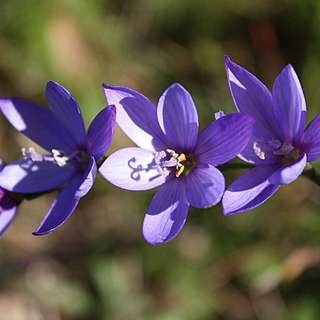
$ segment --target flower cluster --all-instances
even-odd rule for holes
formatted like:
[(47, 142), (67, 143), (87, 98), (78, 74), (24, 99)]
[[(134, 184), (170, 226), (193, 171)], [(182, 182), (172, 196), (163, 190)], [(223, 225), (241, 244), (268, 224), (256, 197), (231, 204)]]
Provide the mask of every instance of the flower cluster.
[[(222, 111), (217, 112), (214, 121), (199, 134), (198, 114), (193, 99), (187, 90), (179, 84), (173, 84), (161, 95), (157, 106), (142, 94), (126, 87), (102, 85), (109, 105), (99, 112), (86, 131), (79, 106), (69, 92), (59, 84), (49, 81), (46, 87), (46, 96), (50, 110), (32, 102), (16, 98), (0, 98), (0, 110), (12, 126), (48, 152), (42, 155), (33, 148), (22, 148), (22, 158), (8, 164), (0, 163), (0, 236), (5, 231), (15, 217), (18, 206), (23, 199), (33, 198), (54, 190), (58, 191), (57, 197), (33, 235), (42, 235), (51, 232), (63, 224), (75, 209), (79, 201), (92, 188), (97, 172), (115, 186), (129, 190), (145, 190), (160, 187), (147, 210), (143, 224), (143, 235), (150, 244), (158, 244), (170, 241), (180, 232), (187, 218), (189, 207), (204, 208), (213, 206), (222, 200), (223, 210), (226, 215), (243, 212), (257, 207), (273, 195), (281, 185), (291, 183), (301, 174), (307, 163), (320, 158), (320, 116), (316, 117), (306, 129), (306, 106), (303, 93), (297, 75), (291, 65), (286, 66), (275, 81), (272, 93), (253, 75), (226, 57), (226, 71), (231, 92), (238, 112), (225, 115)], [(237, 156), (254, 166), (226, 188), (221, 168)], [(127, 135), (137, 146), (121, 149), (108, 156), (105, 155), (112, 141), (116, 122)]]

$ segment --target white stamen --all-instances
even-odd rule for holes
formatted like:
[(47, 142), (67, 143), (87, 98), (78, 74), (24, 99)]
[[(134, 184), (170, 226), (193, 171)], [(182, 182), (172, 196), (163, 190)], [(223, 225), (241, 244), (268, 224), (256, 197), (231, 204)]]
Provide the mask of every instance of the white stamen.
[(51, 150), (53, 158), (57, 165), (59, 165), (61, 167), (65, 166), (66, 164), (67, 166), (67, 162), (69, 159), (69, 157), (65, 156), (64, 157), (60, 151), (56, 149), (53, 149)]
[(263, 152), (262, 148), (258, 146), (258, 142), (256, 141), (254, 141), (253, 146), (254, 151), (257, 156), (262, 160), (265, 160), (265, 152)]
[(162, 150), (161, 151), (156, 153), (154, 157), (155, 162), (158, 166), (160, 164), (161, 160), (162, 159), (166, 156), (166, 152)]
[(34, 148), (30, 147), (27, 151), (27, 149), (23, 147), (21, 150), (23, 157), (29, 157), (33, 160), (31, 161), (39, 162), (44, 160), (44, 156), (41, 156), (43, 155), (37, 153)]
[[(178, 159), (179, 155), (178, 153), (171, 149), (166, 149), (166, 151), (162, 150), (156, 153), (155, 152), (154, 160), (157, 166), (157, 170), (161, 175), (168, 176), (170, 172), (167, 168), (171, 168), (175, 167), (177, 169), (181, 168), (182, 166)], [(169, 160), (164, 159), (169, 156), (171, 156)]]

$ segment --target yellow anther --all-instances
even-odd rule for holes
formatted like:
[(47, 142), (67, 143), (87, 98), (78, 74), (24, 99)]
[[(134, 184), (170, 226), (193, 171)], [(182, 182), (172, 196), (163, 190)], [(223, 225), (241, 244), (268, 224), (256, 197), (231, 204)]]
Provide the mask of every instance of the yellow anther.
[(185, 166), (180, 163), (188, 160), (187, 159), (185, 155), (185, 154), (181, 153), (183, 154), (181, 154), (177, 157), (177, 161), (178, 163), (176, 169), (177, 167), (177, 170), (175, 176), (178, 177), (182, 174), (185, 168)]
[(183, 154), (180, 154), (177, 158), (178, 163), (180, 163), (187, 160), (186, 156), (184, 155), (186, 154), (181, 153)]
[(185, 167), (182, 165), (181, 165), (176, 172), (175, 176), (178, 177), (183, 173)]

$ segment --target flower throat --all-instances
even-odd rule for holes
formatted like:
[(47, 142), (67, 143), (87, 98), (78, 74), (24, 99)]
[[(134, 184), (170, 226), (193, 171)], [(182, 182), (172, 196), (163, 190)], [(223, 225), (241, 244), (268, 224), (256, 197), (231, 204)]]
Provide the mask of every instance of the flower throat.
[(154, 160), (156, 164), (158, 172), (162, 175), (168, 176), (171, 172), (167, 168), (175, 168), (176, 170), (175, 175), (178, 179), (182, 174), (187, 175), (190, 173), (191, 169), (195, 166), (195, 162), (192, 156), (187, 156), (183, 153), (178, 153), (171, 149), (167, 149), (164, 151), (163, 149), (155, 154)]

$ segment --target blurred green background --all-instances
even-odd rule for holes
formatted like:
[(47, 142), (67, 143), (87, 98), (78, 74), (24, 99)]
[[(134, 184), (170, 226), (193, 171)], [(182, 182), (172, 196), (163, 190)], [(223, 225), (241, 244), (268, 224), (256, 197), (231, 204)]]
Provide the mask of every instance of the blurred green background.
[[(207, 320), (266, 320), (320, 320), (320, 189), (304, 178), (280, 189), (276, 195), (260, 208), (238, 216), (224, 217), (220, 205), (205, 210), (191, 209), (184, 229), (172, 243), (154, 247), (144, 241), (141, 231), (143, 216), (155, 191), (133, 192), (118, 189), (99, 177), (94, 187), (63, 226), (48, 236), (36, 237), (31, 235), (54, 200), (55, 193), (22, 204), (19, 215), (0, 242), (0, 320), (114, 320)], [(300, 77), (307, 101), (309, 122), (320, 110), (320, 2), (315, 0), (130, 0), (54, 0), (48, 1), (0, 0), (0, 97), (17, 96), (46, 105), (44, 89), (47, 80), (52, 79), (67, 87), (81, 106), (87, 125), (106, 103), (101, 86), (103, 82), (131, 87), (145, 94), (156, 102), (163, 91), (174, 82), (182, 83), (192, 94), (199, 111), (201, 129), (213, 120), (214, 112), (220, 109), (230, 112), (235, 111), (227, 84), (224, 66), (224, 54), (229, 54), (234, 61), (250, 70), (271, 88), (274, 79), (285, 64), (292, 63)], [(20, 147), (33, 146), (29, 140), (15, 132), (1, 116), (0, 136), (1, 156), (7, 163), (21, 157)], [(118, 128), (110, 152), (132, 144)], [(239, 171), (227, 174), (228, 183), (240, 175)]]

